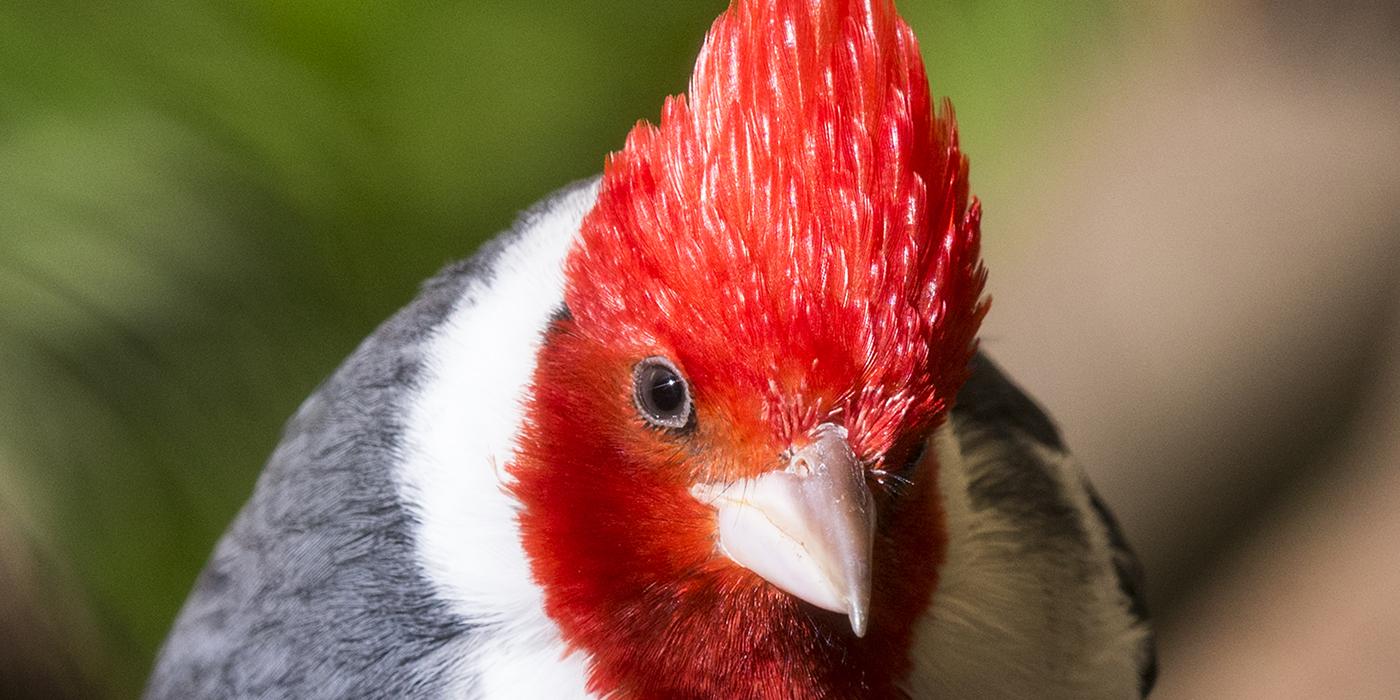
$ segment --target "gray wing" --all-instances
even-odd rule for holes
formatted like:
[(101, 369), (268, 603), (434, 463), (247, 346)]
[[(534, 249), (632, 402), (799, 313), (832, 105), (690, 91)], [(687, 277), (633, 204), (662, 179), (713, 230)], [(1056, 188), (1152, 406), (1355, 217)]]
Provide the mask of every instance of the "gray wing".
[[(1066, 450), (1058, 430), (1042, 409), (1011, 381), (984, 353), (977, 353), (971, 364), (971, 375), (960, 392), (952, 415), (964, 452), (995, 450), (995, 458), (982, 461), (970, 476), (969, 495), (975, 507), (998, 509), (1009, 514), (1037, 539), (1030, 546), (1062, 562), (1086, 556), (1084, 523), (1064, 491), (1068, 487), (1055, 477), (1052, 468), (1041, 457), (1043, 447), (1060, 454)], [(1118, 524), (1089, 483), (1083, 482), (1095, 518), (1100, 521), (1108, 535), (1114, 572), (1133, 619), (1145, 627), (1149, 623), (1140, 564), (1125, 539)], [(1145, 635), (1140, 652), (1138, 671), (1142, 696), (1148, 695), (1155, 681), (1157, 667), (1154, 642), (1151, 634)]]
[(379, 328), (296, 413), (261, 476), (251, 498), (217, 546), (163, 646), (146, 691), (147, 698), (218, 698), (401, 697), (431, 694), (470, 675), (459, 666), (472, 637), (472, 626), (435, 598), (414, 557), (415, 512), (400, 501), (392, 470), (404, 430), (405, 403), (422, 375), (422, 351), (434, 328), (444, 320), (469, 283), (491, 274), (492, 263), (533, 218), (585, 181), (564, 189), (522, 217), (513, 230), (488, 243), (475, 257), (450, 267), (426, 284), (418, 298)]

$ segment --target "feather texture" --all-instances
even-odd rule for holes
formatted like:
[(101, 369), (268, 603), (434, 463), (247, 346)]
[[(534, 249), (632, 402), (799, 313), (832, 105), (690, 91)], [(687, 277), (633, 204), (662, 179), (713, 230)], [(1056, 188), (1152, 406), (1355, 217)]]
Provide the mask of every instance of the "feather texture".
[[(568, 261), (567, 302), (580, 320), (579, 331), (601, 338), (628, 338), (641, 345), (687, 347), (686, 370), (700, 382), (728, 387), (739, 397), (762, 396), (778, 438), (791, 438), (814, 426), (824, 413), (842, 406), (861, 453), (886, 451), (904, 425), (935, 420), (960, 385), (985, 305), (979, 302), (985, 276), (979, 257), (980, 207), (969, 199), (967, 169), (950, 106), (935, 116), (917, 41), (888, 0), (738, 0), (714, 23), (696, 64), (688, 95), (667, 99), (658, 125), (639, 124), (605, 167), (598, 204), (585, 220), (578, 245)], [(850, 387), (856, 377), (863, 393), (828, 395), (829, 387)]]

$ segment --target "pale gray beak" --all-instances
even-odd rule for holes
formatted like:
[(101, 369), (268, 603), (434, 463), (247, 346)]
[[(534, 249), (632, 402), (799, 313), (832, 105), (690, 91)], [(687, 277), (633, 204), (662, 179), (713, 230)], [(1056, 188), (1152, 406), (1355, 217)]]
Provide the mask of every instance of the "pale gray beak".
[(863, 467), (852, 450), (844, 427), (826, 422), (813, 431), (814, 441), (794, 454), (786, 469), (723, 485), (697, 484), (691, 488), (696, 498), (716, 508), (720, 548), (726, 556), (786, 592), (821, 608), (847, 614), (854, 634), (864, 636), (867, 627), (871, 593), (872, 553), (876, 512)]

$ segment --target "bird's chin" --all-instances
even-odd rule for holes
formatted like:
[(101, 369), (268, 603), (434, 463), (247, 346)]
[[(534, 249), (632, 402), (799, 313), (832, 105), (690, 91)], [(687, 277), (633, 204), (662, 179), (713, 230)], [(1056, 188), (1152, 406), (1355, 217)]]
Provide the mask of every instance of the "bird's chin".
[(719, 550), (736, 564), (750, 570), (783, 591), (820, 608), (847, 615), (854, 633), (863, 637), (868, 619), (871, 587), (871, 566), (875, 516), (872, 497), (866, 485), (864, 470), (848, 444), (844, 428), (826, 424), (815, 430), (812, 443), (797, 451), (787, 469), (719, 485), (702, 483), (692, 487), (692, 495), (715, 509)]

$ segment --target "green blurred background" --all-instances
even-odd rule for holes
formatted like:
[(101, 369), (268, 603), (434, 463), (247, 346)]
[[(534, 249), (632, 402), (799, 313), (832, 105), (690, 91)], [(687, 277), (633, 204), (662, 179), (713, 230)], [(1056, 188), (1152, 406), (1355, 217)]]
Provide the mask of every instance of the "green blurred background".
[[(0, 618), (10, 639), (0, 643), (0, 688), (27, 688), (40, 696), (128, 697), (138, 693), (156, 648), (214, 542), (246, 496), (287, 415), (375, 325), (412, 297), (417, 283), (507, 225), (516, 212), (559, 185), (595, 172), (637, 119), (654, 119), (665, 95), (682, 91), (706, 28), (726, 2), (357, 2), (346, 0), (211, 2), (11, 1), (0, 6)], [(997, 264), (1034, 267), (1041, 218), (1032, 201), (1074, 168), (1123, 180), (1136, 168), (1131, 158), (1094, 155), (1095, 134), (1072, 130), (1094, 101), (1132, 101), (1133, 71), (1154, 65), (1153, 45), (1176, 59), (1193, 56), (1223, 26), (1262, 11), (1246, 2), (1231, 16), (1192, 2), (1164, 7), (1131, 2), (1031, 3), (1020, 0), (905, 0), (900, 7), (920, 38), (936, 93), (953, 98), (973, 162), (973, 183), (988, 209), (987, 245), (997, 294)], [(1304, 8), (1294, 17), (1255, 23), (1292, 41), (1325, 24)], [(1181, 571), (1159, 588), (1168, 616), (1191, 574)], [(1308, 68), (1308, 59), (1265, 51), (1270, 56)], [(1001, 327), (991, 347), (1019, 331)]]

